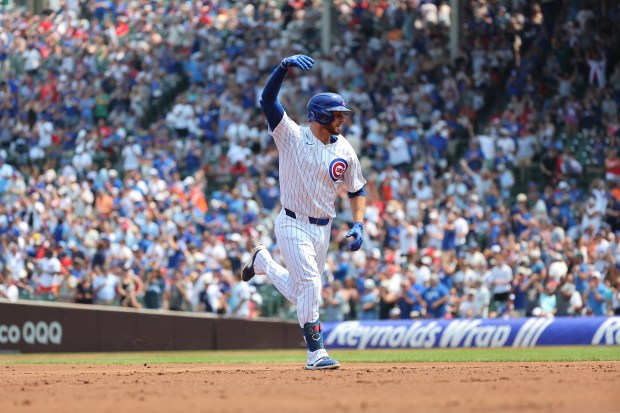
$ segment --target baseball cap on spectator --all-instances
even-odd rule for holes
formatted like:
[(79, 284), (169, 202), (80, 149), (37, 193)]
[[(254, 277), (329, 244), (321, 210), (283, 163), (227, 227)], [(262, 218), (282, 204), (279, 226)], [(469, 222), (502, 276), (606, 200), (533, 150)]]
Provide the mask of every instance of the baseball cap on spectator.
[(502, 250), (500, 246), (496, 244), (491, 247), (491, 252), (496, 253), (500, 253)]
[(191, 185), (194, 184), (195, 180), (192, 176), (187, 176), (183, 181), (183, 185), (186, 186), (186, 187)]
[(517, 259), (516, 261), (518, 265), (523, 266), (531, 265), (530, 264), (531, 262), (528, 256), (524, 255), (520, 255)]
[(568, 190), (570, 189), (570, 185), (566, 182), (565, 181), (561, 181), (558, 185), (558, 188), (561, 190)]
[(599, 281), (602, 277), (601, 278), (601, 273), (598, 271), (592, 271), (591, 276), (593, 278), (599, 279)]
[(94, 194), (91, 192), (93, 191), (83, 191), (80, 196), (81, 200), (88, 204), (92, 204), (94, 201)]
[(370, 256), (369, 258), (375, 259), (379, 260), (381, 256), (381, 252), (380, 249), (375, 247), (371, 249)]
[(432, 263), (432, 258), (428, 256), (423, 256), (421, 260), (422, 264), (427, 265), (431, 265)]
[(517, 269), (517, 273), (520, 274), (524, 274), (522, 275), (528, 276), (532, 274), (532, 270), (528, 268), (523, 266), (519, 266)]
[(527, 200), (527, 195), (523, 193), (519, 193), (516, 198), (517, 202), (526, 202)]
[(374, 289), (376, 285), (375, 284), (374, 280), (370, 279), (366, 279), (363, 284), (365, 289)]
[(45, 209), (45, 205), (41, 202), (37, 201), (36, 203), (35, 201), (34, 207), (35, 211), (41, 214), (42, 213), (43, 213)]

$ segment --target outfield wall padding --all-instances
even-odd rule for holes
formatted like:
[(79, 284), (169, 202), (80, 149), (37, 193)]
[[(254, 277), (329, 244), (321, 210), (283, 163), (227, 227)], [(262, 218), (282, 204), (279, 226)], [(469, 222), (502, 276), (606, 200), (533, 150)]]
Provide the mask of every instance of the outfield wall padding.
[(20, 352), (25, 353), (48, 352), (100, 352), (133, 351), (200, 350), (269, 349), (304, 348), (301, 330), (296, 322), (266, 319), (246, 320), (220, 317), (210, 314), (147, 310), (139, 310), (91, 305), (31, 302), (13, 303), (0, 302), (0, 352)]

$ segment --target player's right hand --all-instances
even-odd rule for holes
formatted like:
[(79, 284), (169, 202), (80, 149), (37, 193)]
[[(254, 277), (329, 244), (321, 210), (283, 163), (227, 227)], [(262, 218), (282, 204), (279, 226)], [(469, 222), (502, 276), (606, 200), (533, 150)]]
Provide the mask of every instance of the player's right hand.
[(295, 55), (284, 58), (280, 64), (283, 69), (287, 69), (291, 67), (297, 67), (304, 71), (306, 71), (312, 68), (314, 64), (314, 60), (308, 56), (299, 54), (301, 55)]

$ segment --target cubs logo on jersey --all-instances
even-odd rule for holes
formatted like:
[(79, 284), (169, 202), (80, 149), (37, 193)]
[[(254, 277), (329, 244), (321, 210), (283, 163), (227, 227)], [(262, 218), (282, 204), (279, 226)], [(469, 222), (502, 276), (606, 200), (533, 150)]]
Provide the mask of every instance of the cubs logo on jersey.
[(337, 158), (332, 160), (329, 167), (329, 173), (331, 178), (334, 182), (341, 178), (346, 171), (348, 167), (347, 161), (342, 158)]

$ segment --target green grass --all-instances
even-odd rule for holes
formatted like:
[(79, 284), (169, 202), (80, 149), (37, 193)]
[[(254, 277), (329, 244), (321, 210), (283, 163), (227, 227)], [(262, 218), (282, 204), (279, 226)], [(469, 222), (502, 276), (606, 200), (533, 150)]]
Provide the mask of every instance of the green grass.
[[(427, 362), (559, 362), (582, 361), (620, 361), (620, 346), (589, 346), (587, 347), (553, 347), (519, 348), (467, 349), (393, 350), (330, 350), (330, 355), (344, 363), (404, 363)], [(305, 353), (300, 350), (267, 350), (263, 351), (210, 351), (109, 353), (35, 354), (0, 354), (0, 364), (163, 364), (247, 364), (271, 362), (276, 363), (301, 363), (305, 361)]]

